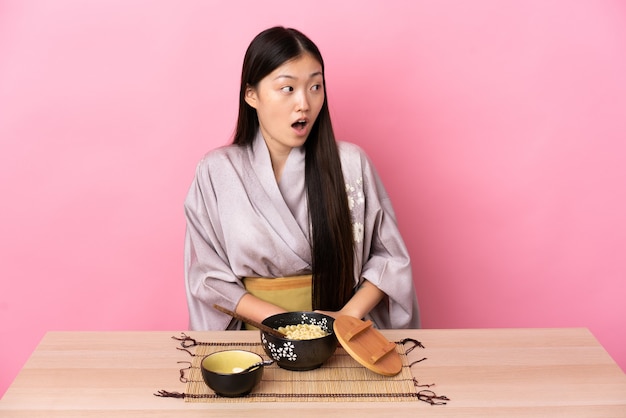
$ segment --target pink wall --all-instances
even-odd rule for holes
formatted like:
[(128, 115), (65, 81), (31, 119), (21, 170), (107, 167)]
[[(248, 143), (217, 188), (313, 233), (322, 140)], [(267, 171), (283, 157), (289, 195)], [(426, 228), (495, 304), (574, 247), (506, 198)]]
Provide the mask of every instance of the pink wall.
[(205, 151), (227, 142), (234, 126), (239, 72), (244, 48), (258, 31), (276, 23), (297, 27), (315, 39), (326, 57), (330, 104), (339, 137), (361, 144), (371, 154), (391, 194), (411, 253), (425, 327), (589, 327), (621, 366), (626, 369), (626, 215), (626, 8), (621, 1), (528, 0), (510, 1), (321, 1), (308, 6), (272, 1), (249, 3), (245, 10), (235, 2), (145, 0), (71, 1), (0, 0), (0, 395), (4, 391), (47, 330), (185, 330), (187, 319), (182, 273), (183, 201), (197, 161)]

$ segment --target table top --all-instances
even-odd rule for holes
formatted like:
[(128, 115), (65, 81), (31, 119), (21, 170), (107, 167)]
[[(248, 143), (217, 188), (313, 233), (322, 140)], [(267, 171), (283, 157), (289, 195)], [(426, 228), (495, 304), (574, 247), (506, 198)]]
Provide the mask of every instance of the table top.
[[(381, 332), (393, 342), (408, 337), (421, 341), (425, 348), (414, 355), (428, 358), (412, 369), (420, 383), (437, 383), (430, 389), (451, 399), (446, 405), (433, 406), (423, 402), (293, 402), (277, 405), (273, 402), (213, 403), (191, 403), (180, 399), (155, 397), (154, 393), (161, 389), (184, 392), (186, 384), (179, 382), (180, 359), (179, 343), (170, 337), (182, 334), (176, 331), (106, 332), (49, 332), (43, 339), (0, 401), (0, 417), (93, 417), (128, 416), (171, 417), (242, 416), (247, 413), (255, 417), (272, 417), (296, 414), (300, 417), (338, 416), (385, 417), (417, 416), (422, 417), (523, 417), (550, 416), (620, 418), (626, 417), (626, 376), (589, 331), (583, 328), (558, 329), (385, 330)], [(259, 333), (254, 331), (185, 332), (199, 341), (259, 341)]]

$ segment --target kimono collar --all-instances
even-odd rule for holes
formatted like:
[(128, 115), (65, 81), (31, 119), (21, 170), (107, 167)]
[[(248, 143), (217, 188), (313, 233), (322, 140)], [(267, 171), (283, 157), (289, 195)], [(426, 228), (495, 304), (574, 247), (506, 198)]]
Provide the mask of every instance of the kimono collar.
[[(275, 175), (272, 168), (272, 164), (269, 149), (259, 129), (252, 144), (251, 162), (257, 175), (265, 186), (270, 182), (276, 183)], [(305, 158), (305, 151), (304, 146), (298, 147), (292, 149), (288, 157), (283, 170), (283, 178), (290, 175), (299, 175), (298, 172), (303, 170)]]
[(258, 132), (250, 150), (250, 161), (254, 172), (266, 195), (269, 199), (270, 204), (261, 209), (269, 219), (277, 215), (276, 220), (280, 219), (280, 223), (284, 223), (291, 237), (292, 247), (307, 260), (310, 256), (308, 206), (306, 193), (305, 178), (305, 152), (304, 147), (292, 148), (284, 167), (280, 183), (277, 183), (272, 167), (269, 151), (262, 135)]

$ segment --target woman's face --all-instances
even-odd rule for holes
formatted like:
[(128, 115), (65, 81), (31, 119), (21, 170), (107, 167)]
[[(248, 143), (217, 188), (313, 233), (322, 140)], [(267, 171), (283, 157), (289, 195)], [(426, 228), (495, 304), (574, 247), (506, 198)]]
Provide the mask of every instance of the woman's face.
[(272, 155), (288, 154), (291, 148), (302, 146), (305, 142), (318, 115), (323, 105), (325, 93), (323, 87), (322, 65), (308, 53), (298, 57), (281, 65), (260, 81), (256, 87), (249, 86), (246, 92), (246, 102), (257, 111), (260, 128), (262, 134)]

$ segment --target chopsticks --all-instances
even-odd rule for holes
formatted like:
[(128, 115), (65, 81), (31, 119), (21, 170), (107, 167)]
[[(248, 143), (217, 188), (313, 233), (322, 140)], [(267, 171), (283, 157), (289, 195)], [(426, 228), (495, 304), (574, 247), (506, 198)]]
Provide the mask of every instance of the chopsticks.
[(236, 319), (240, 320), (268, 333), (274, 336), (281, 338), (286, 338), (286, 335), (273, 328), (236, 313), (214, 303), (213, 307), (217, 310), (230, 316)]

